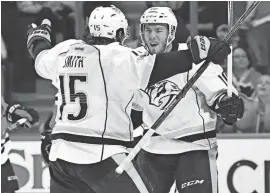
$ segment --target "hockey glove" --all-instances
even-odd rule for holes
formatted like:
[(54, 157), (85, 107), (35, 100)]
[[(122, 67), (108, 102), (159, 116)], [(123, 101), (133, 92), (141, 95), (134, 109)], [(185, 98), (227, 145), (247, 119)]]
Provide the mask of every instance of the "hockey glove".
[(17, 121), (22, 118), (26, 118), (29, 122), (29, 123), (27, 122), (22, 125), (24, 127), (29, 128), (35, 123), (39, 121), (39, 116), (38, 112), (33, 109), (24, 107), (20, 104), (14, 104), (9, 106), (8, 106), (6, 110), (6, 117), (7, 121), (11, 123), (15, 123)]
[(52, 48), (51, 41), (51, 24), (49, 20), (48, 19), (44, 19), (41, 24), (42, 25), (38, 26), (35, 24), (33, 24), (29, 25), (27, 33), (28, 38), (27, 43), (27, 47), (29, 52), (33, 59), (35, 59), (40, 52), (44, 50)]
[(193, 38), (189, 37), (187, 41), (187, 44), (191, 53), (193, 60), (194, 63), (197, 64), (203, 61), (203, 60), (207, 60), (212, 62), (216, 64), (219, 64), (223, 62), (231, 52), (230, 46), (226, 42), (216, 39), (212, 38), (208, 38), (204, 36), (196, 36)]
[(42, 132), (40, 136), (41, 136), (41, 147), (42, 161), (48, 166), (50, 162), (49, 157), (50, 149), (52, 144), (51, 141), (51, 130), (47, 130), (49, 131)]
[(238, 120), (242, 118), (244, 113), (244, 104), (243, 99), (238, 96), (237, 97), (234, 93), (232, 97), (228, 98), (224, 93), (221, 97), (219, 97), (218, 101), (214, 110), (223, 120), (225, 124), (230, 125), (232, 125), (236, 123), (237, 121)]

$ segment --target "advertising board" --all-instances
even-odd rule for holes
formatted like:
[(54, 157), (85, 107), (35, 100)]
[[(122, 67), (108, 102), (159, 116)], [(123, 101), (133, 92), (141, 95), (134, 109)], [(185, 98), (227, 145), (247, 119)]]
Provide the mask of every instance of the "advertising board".
[[(270, 193), (270, 139), (221, 139), (218, 141), (219, 147), (218, 163), (219, 183), (219, 189), (220, 193)], [(45, 164), (41, 162), (40, 145), (40, 141), (14, 141), (11, 144), (10, 159), (13, 164), (16, 175), (17, 174), (21, 188), (18, 192), (25, 193), (36, 192), (34, 193), (43, 192), (49, 192), (49, 171)]]

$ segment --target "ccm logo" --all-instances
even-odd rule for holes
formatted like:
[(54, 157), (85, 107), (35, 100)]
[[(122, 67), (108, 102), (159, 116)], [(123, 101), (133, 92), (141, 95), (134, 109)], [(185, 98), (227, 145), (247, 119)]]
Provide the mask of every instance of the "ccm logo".
[(201, 49), (205, 51), (206, 51), (205, 42), (204, 37), (200, 36), (200, 41)]
[(196, 185), (197, 184), (201, 184), (205, 181), (203, 180), (194, 180), (192, 181), (191, 181), (183, 183), (181, 188), (183, 189), (189, 186)]

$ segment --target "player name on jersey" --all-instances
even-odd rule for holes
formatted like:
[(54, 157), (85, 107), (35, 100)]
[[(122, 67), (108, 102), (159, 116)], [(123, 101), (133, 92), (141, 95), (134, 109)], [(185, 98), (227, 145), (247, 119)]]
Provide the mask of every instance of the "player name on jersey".
[(84, 56), (75, 56), (69, 55), (71, 56), (67, 56), (65, 60), (65, 64), (64, 64), (63, 68), (83, 68), (83, 62), (85, 58)]

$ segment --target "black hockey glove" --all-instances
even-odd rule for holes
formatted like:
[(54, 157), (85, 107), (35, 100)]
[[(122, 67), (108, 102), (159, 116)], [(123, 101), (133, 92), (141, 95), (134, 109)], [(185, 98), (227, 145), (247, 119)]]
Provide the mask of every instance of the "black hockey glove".
[(187, 41), (187, 44), (191, 53), (193, 60), (194, 63), (197, 64), (203, 61), (203, 60), (207, 60), (212, 62), (216, 64), (219, 64), (223, 62), (231, 52), (231, 50), (229, 44), (223, 41), (216, 39), (212, 38), (208, 38), (204, 36), (196, 36), (193, 38), (189, 37)]
[(233, 94), (233, 96), (229, 98), (225, 95), (227, 94), (223, 94), (223, 95), (219, 97), (218, 101), (215, 106), (217, 106), (213, 110), (223, 119), (224, 123), (228, 125), (232, 125), (236, 123), (237, 121), (238, 120), (242, 118), (244, 113), (244, 103), (242, 98)]
[[(39, 121), (39, 116), (38, 112), (31, 108), (27, 108), (23, 106), (20, 104), (12, 104), (14, 105), (9, 105), (6, 110), (6, 118), (10, 123), (14, 123), (18, 121), (18, 120), (22, 118), (26, 118), (29, 122), (29, 123), (27, 122), (21, 126), (28, 128), (29, 128), (35, 123)], [(28, 124), (30, 123), (31, 125)]]
[(50, 162), (49, 157), (50, 149), (52, 144), (51, 141), (51, 130), (47, 130), (49, 131), (42, 132), (40, 136), (41, 136), (41, 148), (42, 160), (48, 167)]
[(49, 20), (45, 19), (46, 20), (43, 20), (40, 26), (36, 26), (36, 24), (32, 24), (28, 26), (27, 37), (28, 35), (27, 46), (28, 50), (33, 59), (35, 59), (40, 52), (44, 50), (52, 48), (51, 41), (51, 25)]

